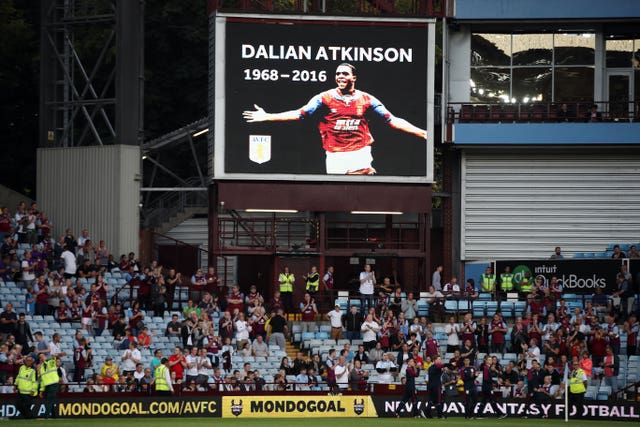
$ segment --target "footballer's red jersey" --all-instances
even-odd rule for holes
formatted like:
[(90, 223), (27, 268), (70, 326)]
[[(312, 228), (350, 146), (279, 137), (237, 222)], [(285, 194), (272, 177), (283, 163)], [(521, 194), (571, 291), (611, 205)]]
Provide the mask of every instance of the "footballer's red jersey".
[(343, 95), (336, 89), (332, 89), (319, 94), (312, 99), (300, 111), (300, 117), (303, 118), (314, 113), (318, 108), (323, 107), (327, 110), (326, 114), (319, 123), (319, 128), (324, 150), (328, 152), (343, 152), (356, 151), (372, 144), (374, 140), (370, 132), (368, 122), (364, 115), (369, 109), (388, 121), (391, 120), (391, 113), (374, 97), (364, 92), (356, 90), (352, 95)]

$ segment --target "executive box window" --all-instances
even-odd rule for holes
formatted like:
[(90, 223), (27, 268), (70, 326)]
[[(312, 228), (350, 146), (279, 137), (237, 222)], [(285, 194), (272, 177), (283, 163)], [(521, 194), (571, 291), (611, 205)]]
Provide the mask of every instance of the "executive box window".
[(509, 102), (516, 103), (574, 101), (591, 101), (593, 97), (595, 52), (595, 33), (577, 33), (573, 34), (557, 33), (507, 34), (473, 33), (471, 45), (471, 101), (476, 102)]

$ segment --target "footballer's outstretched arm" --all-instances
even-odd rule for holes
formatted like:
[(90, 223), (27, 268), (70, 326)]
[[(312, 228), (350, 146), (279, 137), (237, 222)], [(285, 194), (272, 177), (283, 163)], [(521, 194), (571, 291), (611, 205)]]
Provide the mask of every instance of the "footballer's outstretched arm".
[(256, 122), (273, 121), (283, 121), (300, 120), (301, 116), (300, 114), (300, 110), (293, 110), (277, 113), (270, 113), (266, 112), (263, 108), (259, 106), (254, 104), (255, 110), (251, 110), (245, 111), (242, 114), (245, 120), (250, 123)]
[(417, 136), (426, 140), (427, 138), (427, 131), (416, 126), (412, 124), (406, 120), (395, 116), (391, 116), (390, 120), (388, 122), (389, 125), (394, 128)]

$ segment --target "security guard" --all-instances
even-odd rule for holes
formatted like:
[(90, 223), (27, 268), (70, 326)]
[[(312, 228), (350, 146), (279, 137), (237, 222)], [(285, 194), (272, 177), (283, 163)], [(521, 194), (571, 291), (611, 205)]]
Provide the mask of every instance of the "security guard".
[(482, 292), (487, 292), (492, 293), (495, 289), (496, 278), (490, 265), (486, 270), (481, 276), (480, 284)]
[(155, 388), (156, 394), (160, 395), (164, 395), (168, 396), (172, 394), (173, 388), (170, 372), (168, 366), (169, 363), (167, 358), (161, 358), (161, 364), (158, 365), (155, 370), (153, 383), (155, 384)]
[(293, 288), (295, 280), (294, 274), (290, 273), (289, 268), (285, 266), (283, 272), (278, 275), (279, 287), (282, 299), (285, 306), (285, 310), (289, 312), (293, 309), (292, 300)]
[(525, 271), (524, 275), (520, 281), (519, 284), (519, 289), (520, 297), (528, 297), (528, 295), (532, 292), (533, 286), (533, 279), (531, 276), (531, 272), (529, 271)]
[(23, 418), (28, 419), (35, 418), (31, 408), (32, 404), (32, 397), (37, 395), (38, 391), (38, 383), (36, 377), (36, 371), (33, 367), (34, 358), (29, 355), (25, 357), (24, 363), (20, 368), (14, 384), (17, 390), (17, 397), (16, 406)]
[(57, 417), (57, 405), (56, 401), (60, 378), (59, 378), (55, 355), (50, 360), (43, 360), (39, 367), (40, 385), (40, 397), (45, 399), (45, 413), (44, 415), (45, 419), (52, 417)]
[(513, 280), (514, 275), (512, 274), (509, 266), (506, 266), (503, 273), (500, 276), (500, 286), (502, 291), (505, 292), (509, 292), (513, 291), (514, 287)]
[(320, 280), (320, 276), (317, 270), (317, 266), (311, 266), (311, 272), (307, 275), (302, 276), (306, 279), (306, 292), (313, 296), (316, 294), (319, 288)]
[(573, 408), (575, 405), (576, 411), (575, 415), (581, 416), (583, 412), (584, 395), (585, 395), (587, 384), (587, 377), (585, 372), (580, 367), (577, 359), (573, 361), (573, 369), (569, 375), (569, 405)]

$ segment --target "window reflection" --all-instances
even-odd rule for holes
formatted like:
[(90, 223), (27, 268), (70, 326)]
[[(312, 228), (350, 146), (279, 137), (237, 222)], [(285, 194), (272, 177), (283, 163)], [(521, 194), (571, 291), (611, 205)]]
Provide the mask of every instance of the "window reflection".
[(606, 40), (606, 66), (609, 68), (614, 68), (629, 67), (631, 57), (633, 50), (633, 40)]
[(526, 103), (534, 101), (551, 101), (552, 73), (550, 68), (513, 68), (512, 97), (515, 97), (517, 102), (522, 102)]
[(471, 45), (471, 66), (509, 66), (511, 62), (511, 34), (473, 34)]
[(595, 35), (592, 33), (585, 33), (583, 34), (554, 34), (554, 42), (555, 64), (560, 65), (593, 65), (595, 60)]
[(471, 100), (474, 102), (496, 102), (502, 99), (510, 99), (510, 70), (507, 68), (493, 68), (487, 67), (485, 68), (471, 69), (471, 78), (472, 82), (471, 89)]
[(552, 61), (553, 39), (553, 34), (518, 34), (513, 36), (512, 46), (513, 54), (513, 66), (524, 65), (550, 65)]
[(557, 67), (554, 69), (555, 91), (554, 99), (556, 102), (567, 101), (592, 102), (594, 89), (594, 69), (590, 67)]

